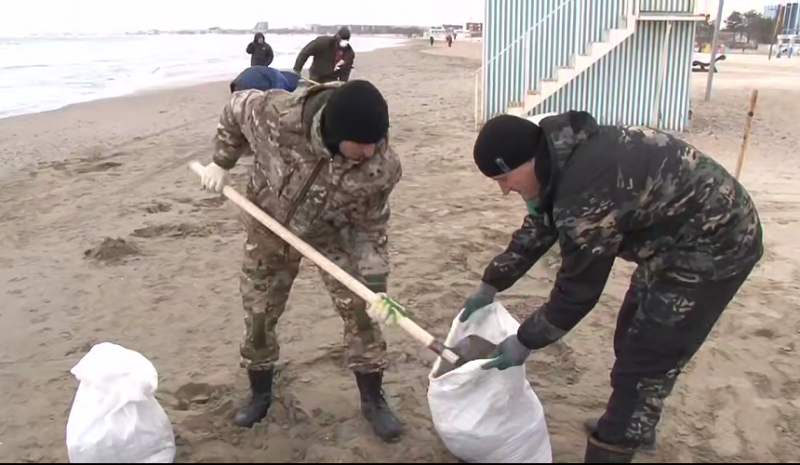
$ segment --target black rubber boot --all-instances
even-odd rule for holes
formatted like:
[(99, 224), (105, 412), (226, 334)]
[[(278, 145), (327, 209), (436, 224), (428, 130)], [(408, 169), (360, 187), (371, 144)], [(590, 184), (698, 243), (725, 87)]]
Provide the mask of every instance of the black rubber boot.
[[(657, 435), (654, 430), (653, 433), (647, 437), (643, 438), (643, 442), (639, 450), (646, 452), (652, 453), (657, 451)], [(588, 419), (584, 424), (584, 428), (587, 433), (591, 436), (597, 431), (599, 419)]]
[(604, 444), (598, 440), (594, 433), (588, 437), (584, 460), (584, 463), (631, 463), (635, 454), (635, 450), (619, 448), (611, 445)]
[(394, 442), (400, 439), (402, 432), (402, 428), (398, 420), (387, 404), (382, 387), (382, 372), (373, 372), (369, 373), (355, 373), (355, 375), (360, 393), (362, 414), (369, 422), (377, 436), (386, 442)]
[(261, 371), (256, 371), (248, 370), (248, 373), (252, 395), (250, 402), (238, 411), (235, 416), (234, 422), (237, 426), (251, 428), (265, 418), (271, 404), (272, 396), (273, 370)]

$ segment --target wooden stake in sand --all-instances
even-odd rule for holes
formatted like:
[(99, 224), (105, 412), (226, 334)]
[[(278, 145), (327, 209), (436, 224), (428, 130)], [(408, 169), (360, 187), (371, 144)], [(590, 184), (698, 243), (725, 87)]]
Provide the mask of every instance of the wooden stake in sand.
[[(398, 325), (413, 337), (450, 363), (457, 364), (461, 357), (412, 321), (404, 309), (394, 300), (384, 294), (376, 294), (306, 243), (297, 237), (230, 186), (225, 186), (222, 193), (228, 198), (293, 247), (365, 301), (368, 307), (368, 312), (373, 319), (379, 320)], [(196, 174), (201, 175), (204, 166), (195, 160), (188, 165)]]
[(758, 96), (758, 90), (753, 90), (751, 94), (748, 112), (746, 118), (744, 128), (742, 144), (735, 172), (735, 178), (738, 180), (740, 176), (743, 165), (744, 159), (748, 145), (752, 120), (753, 118)]

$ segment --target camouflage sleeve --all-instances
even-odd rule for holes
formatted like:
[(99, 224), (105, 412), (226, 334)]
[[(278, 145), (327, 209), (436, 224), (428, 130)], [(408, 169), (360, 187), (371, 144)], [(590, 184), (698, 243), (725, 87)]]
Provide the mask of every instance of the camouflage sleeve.
[(561, 252), (562, 264), (547, 303), (542, 306), (523, 323), (518, 332), (520, 343), (533, 350), (538, 350), (560, 339), (576, 326), (594, 307), (602, 293), (611, 271), (621, 239), (616, 223), (617, 211), (610, 192), (602, 191), (602, 195), (596, 195), (590, 187), (579, 188), (580, 183), (575, 183), (574, 195), (567, 195), (556, 203), (554, 210), (554, 221), (561, 234)]
[(494, 258), (486, 268), (483, 275), (482, 281), (501, 292), (511, 287), (554, 245), (557, 237), (555, 231), (546, 224), (544, 214), (526, 216), (521, 227), (513, 233), (510, 243), (504, 252)]
[(213, 162), (224, 169), (230, 170), (235, 166), (241, 156), (251, 150), (248, 136), (253, 133), (258, 124), (258, 112), (254, 112), (268, 97), (268, 93), (257, 90), (248, 90), (233, 93), (229, 102), (224, 108), (218, 124), (215, 139), (215, 153), (213, 157)]
[(388, 224), (391, 214), (388, 198), (402, 175), (402, 168), (398, 164), (391, 169), (377, 194), (361, 199), (349, 213), (349, 220), (354, 230), (354, 243), (359, 270), (362, 276), (383, 276), (388, 275), (389, 269), (388, 241)]

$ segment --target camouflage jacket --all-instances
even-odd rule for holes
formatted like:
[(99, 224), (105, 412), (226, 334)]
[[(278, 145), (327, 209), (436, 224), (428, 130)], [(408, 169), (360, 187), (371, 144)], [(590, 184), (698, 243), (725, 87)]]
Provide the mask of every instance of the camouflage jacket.
[(216, 134), (214, 162), (222, 168), (232, 169), (242, 154), (254, 152), (254, 162), (245, 196), (299, 237), (313, 244), (318, 237), (351, 231), (343, 245), (352, 253), (363, 275), (388, 274), (387, 228), (390, 215), (388, 197), (402, 176), (401, 162), (389, 144), (388, 137), (379, 142), (375, 154), (363, 163), (355, 163), (339, 155), (333, 156), (324, 144), (320, 130), (321, 111), (334, 88), (343, 83), (330, 83), (291, 93), (281, 90), (249, 90), (234, 93), (222, 113)]
[(588, 113), (573, 111), (543, 119), (539, 124), (546, 134), (553, 167), (549, 180), (540, 180), (542, 189), (537, 197), (539, 215), (528, 215), (520, 229), (515, 232), (506, 251), (494, 259), (485, 270), (483, 281), (501, 291), (507, 289), (529, 270), (542, 255), (558, 241), (561, 249), (562, 264), (548, 302), (523, 323), (518, 335), (523, 344), (533, 349), (541, 348), (566, 334), (595, 306), (602, 292), (616, 257), (637, 263), (650, 283), (655, 279), (678, 283), (697, 283), (724, 279), (751, 269), (763, 255), (761, 224), (752, 200), (736, 179), (712, 159), (684, 141), (653, 129), (634, 127), (600, 126)]

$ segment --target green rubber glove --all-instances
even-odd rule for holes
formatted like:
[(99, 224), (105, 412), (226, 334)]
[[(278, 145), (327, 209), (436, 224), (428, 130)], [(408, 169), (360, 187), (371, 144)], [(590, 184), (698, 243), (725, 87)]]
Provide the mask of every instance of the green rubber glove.
[(493, 303), (497, 291), (494, 287), (482, 282), (481, 283), (477, 291), (471, 296), (467, 300), (464, 305), (464, 310), (459, 320), (463, 323), (467, 321), (470, 317), (473, 314), (478, 310), (483, 308)]
[(483, 365), (484, 370), (496, 368), (501, 371), (510, 368), (523, 365), (532, 351), (526, 347), (521, 343), (516, 335), (512, 335), (505, 339), (489, 357), (492, 360)]
[(365, 284), (368, 289), (375, 293), (387, 293), (388, 285), (388, 275), (384, 274), (385, 275), (372, 275), (364, 276)]

